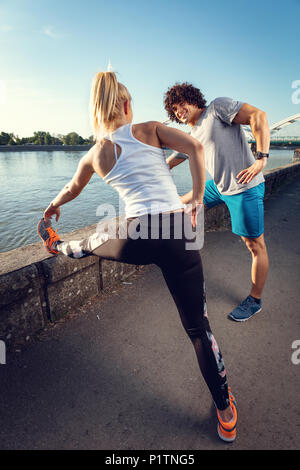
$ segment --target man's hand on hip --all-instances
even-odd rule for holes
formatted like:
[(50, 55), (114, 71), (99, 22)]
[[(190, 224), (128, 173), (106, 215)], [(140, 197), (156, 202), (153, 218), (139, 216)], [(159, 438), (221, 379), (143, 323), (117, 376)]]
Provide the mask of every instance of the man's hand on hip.
[(267, 158), (262, 158), (264, 159), (256, 160), (254, 164), (238, 173), (236, 177), (238, 179), (238, 183), (244, 184), (248, 183), (260, 172), (264, 169), (267, 163)]

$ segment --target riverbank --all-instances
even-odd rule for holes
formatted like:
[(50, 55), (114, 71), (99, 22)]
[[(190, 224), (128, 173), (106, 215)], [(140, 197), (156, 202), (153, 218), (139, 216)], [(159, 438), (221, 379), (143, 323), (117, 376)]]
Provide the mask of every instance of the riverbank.
[(49, 152), (54, 151), (87, 151), (94, 145), (92, 144), (88, 145), (0, 145), (0, 152), (16, 152), (31, 151), (29, 152), (38, 151), (45, 151)]
[[(54, 151), (87, 151), (94, 145), (92, 144), (88, 145), (0, 145), (0, 152), (7, 152), (38, 151), (45, 151), (49, 152)], [(279, 150), (293, 150), (300, 146), (299, 144), (291, 145), (290, 146), (284, 145), (274, 145), (270, 144), (270, 149)]]

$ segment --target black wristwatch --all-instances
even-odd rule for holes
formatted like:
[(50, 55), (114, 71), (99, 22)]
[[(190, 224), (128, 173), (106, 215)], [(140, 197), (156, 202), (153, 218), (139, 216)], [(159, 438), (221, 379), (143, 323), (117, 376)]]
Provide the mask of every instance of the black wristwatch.
[(256, 152), (255, 156), (257, 160), (261, 159), (266, 157), (267, 158), (269, 157), (269, 153), (257, 152)]

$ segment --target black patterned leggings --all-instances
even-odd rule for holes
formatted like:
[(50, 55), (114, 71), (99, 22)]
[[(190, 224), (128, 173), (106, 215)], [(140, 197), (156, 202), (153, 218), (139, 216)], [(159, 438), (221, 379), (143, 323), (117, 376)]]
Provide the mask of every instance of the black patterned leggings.
[[(73, 258), (79, 258), (91, 255), (95, 255), (102, 258), (137, 265), (156, 264), (161, 270), (167, 285), (177, 307), (183, 325), (194, 346), (200, 369), (218, 409), (223, 410), (229, 406), (228, 388), (225, 369), (221, 353), (211, 330), (207, 316), (205, 289), (201, 259), (199, 250), (192, 249), (186, 250), (186, 243), (192, 241), (184, 233), (183, 227), (187, 222), (187, 216), (182, 212), (168, 214), (169, 232), (165, 238), (165, 226), (164, 221), (165, 214), (159, 214), (153, 223), (153, 217), (148, 216), (132, 219), (125, 219), (112, 230), (110, 224), (105, 224), (92, 236), (80, 241), (62, 242), (57, 246), (58, 251)], [(178, 230), (181, 226), (181, 235), (178, 239)], [(142, 235), (137, 238), (136, 233)]]

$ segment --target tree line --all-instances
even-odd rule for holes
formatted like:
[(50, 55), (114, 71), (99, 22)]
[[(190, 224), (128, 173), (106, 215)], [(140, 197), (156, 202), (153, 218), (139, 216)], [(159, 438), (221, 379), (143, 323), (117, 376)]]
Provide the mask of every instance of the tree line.
[(75, 132), (71, 132), (66, 135), (51, 135), (49, 132), (39, 131), (34, 133), (34, 135), (30, 137), (24, 137), (20, 138), (12, 133), (1, 132), (0, 137), (0, 145), (52, 145), (88, 145), (94, 143), (94, 138), (95, 137), (91, 136), (87, 139), (82, 138), (80, 135)]

